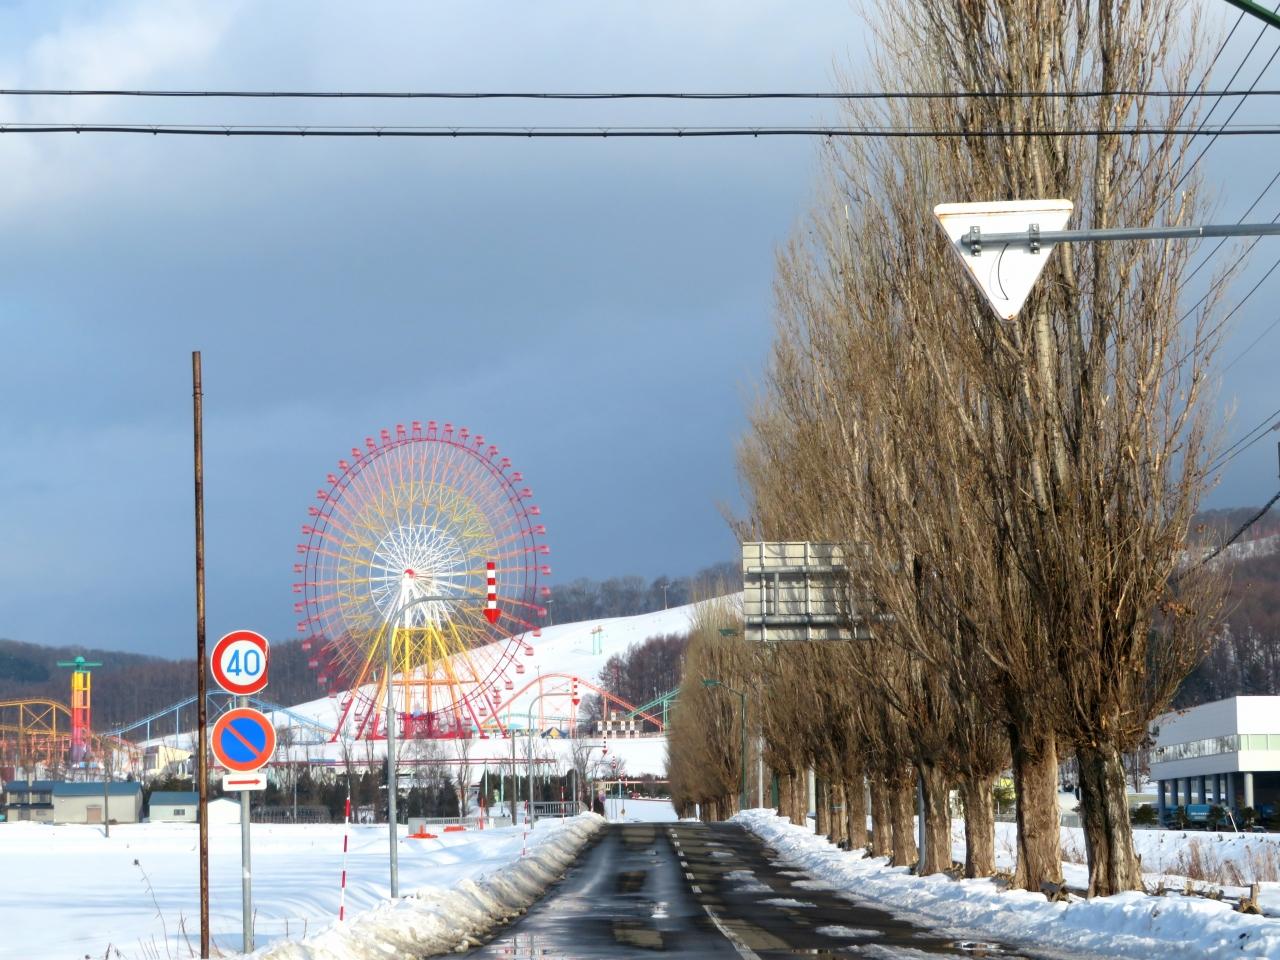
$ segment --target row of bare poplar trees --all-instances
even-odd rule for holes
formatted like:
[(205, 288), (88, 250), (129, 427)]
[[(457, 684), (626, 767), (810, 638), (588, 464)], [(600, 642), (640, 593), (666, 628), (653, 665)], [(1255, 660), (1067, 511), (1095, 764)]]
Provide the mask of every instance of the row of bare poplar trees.
[[(871, 850), (907, 864), (919, 857), (911, 827), (917, 781), (923, 793), (926, 845), (922, 874), (951, 867), (949, 792), (963, 800), (967, 876), (995, 872), (992, 784), (1009, 769), (1017, 792), (1017, 885), (1040, 891), (1062, 882), (1057, 772), (1062, 759), (1077, 759), (1091, 895), (1142, 887), (1128, 816), (1122, 753), (1141, 741), (1210, 640), (1222, 590), (1219, 574), (1186, 559), (1216, 437), (1209, 425), (1218, 284), (1201, 300), (1183, 294), (1193, 247), (1182, 241), (1072, 244), (1056, 247), (1029, 301), (1013, 321), (999, 320), (972, 286), (930, 213), (940, 201), (1064, 198), (1075, 202), (1075, 228), (1199, 223), (1204, 208), (1192, 137), (1176, 133), (1132, 134), (1134, 125), (1187, 129), (1198, 117), (1196, 97), (1150, 95), (1202, 84), (1204, 30), (1182, 0), (956, 0), (944, 3), (880, 0), (868, 16), (875, 43), (868, 87), (891, 91), (968, 94), (850, 101), (848, 127), (933, 133), (833, 139), (823, 153), (824, 183), (815, 211), (778, 258), (776, 331), (767, 380), (738, 457), (750, 510), (741, 531), (745, 539), (836, 541), (855, 558), (847, 584), (847, 612), (871, 631), (871, 640), (754, 650), (723, 624), (736, 616), (728, 605), (711, 605), (696, 624), (671, 733), (671, 775), (677, 801), (716, 816), (733, 811), (741, 788), (736, 699), (699, 681), (710, 674), (747, 693), (769, 770), (780, 778), (782, 813), (803, 816), (802, 774), (817, 770), (819, 831), (862, 847), (871, 814)], [(981, 268), (999, 270), (1000, 249), (991, 249)]]

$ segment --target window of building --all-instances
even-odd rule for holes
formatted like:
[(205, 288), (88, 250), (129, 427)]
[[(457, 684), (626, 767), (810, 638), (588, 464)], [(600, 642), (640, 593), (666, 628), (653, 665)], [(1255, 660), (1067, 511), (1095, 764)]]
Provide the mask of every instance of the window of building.
[(173, 816), (185, 816), (187, 811), (183, 808), (175, 808), (173, 812)]

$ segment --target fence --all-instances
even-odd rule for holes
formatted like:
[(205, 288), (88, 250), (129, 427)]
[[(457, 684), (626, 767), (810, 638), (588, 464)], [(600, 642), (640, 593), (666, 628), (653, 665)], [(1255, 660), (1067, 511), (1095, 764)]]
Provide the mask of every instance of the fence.
[(587, 810), (586, 805), (576, 801), (560, 801), (542, 802), (533, 802), (533, 814), (535, 819), (567, 817), (574, 816)]
[[(1077, 812), (1061, 811), (1059, 819), (1061, 827), (1081, 827), (1082, 825), (1080, 816)], [(994, 819), (998, 822), (1002, 822), (1011, 823), (1016, 822), (1016, 810), (1012, 808), (996, 814)]]
[(299, 805), (296, 809), (291, 806), (261, 807), (250, 807), (251, 822), (262, 823), (328, 823), (332, 820), (328, 808), (322, 805)]

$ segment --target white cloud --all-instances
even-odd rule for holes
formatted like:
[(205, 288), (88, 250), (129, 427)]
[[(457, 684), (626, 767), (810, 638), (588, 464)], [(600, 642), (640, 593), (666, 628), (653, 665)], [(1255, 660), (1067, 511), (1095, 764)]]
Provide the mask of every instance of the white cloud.
[[(210, 4), (135, 0), (95, 8), (92, 16), (64, 16), (11, 57), (0, 62), (0, 80), (6, 88), (136, 88), (158, 85), (164, 75), (195, 70), (213, 59), (242, 5), (238, 2)], [(102, 169), (84, 162), (84, 144), (60, 135), (35, 137), (5, 136), (0, 143), (0, 176), (7, 185), (0, 202), (8, 210), (34, 200), (46, 202), (54, 195), (72, 195), (102, 184)], [(96, 121), (106, 118), (124, 119), (132, 104), (98, 98), (7, 98), (0, 106), (0, 119), (16, 122)]]

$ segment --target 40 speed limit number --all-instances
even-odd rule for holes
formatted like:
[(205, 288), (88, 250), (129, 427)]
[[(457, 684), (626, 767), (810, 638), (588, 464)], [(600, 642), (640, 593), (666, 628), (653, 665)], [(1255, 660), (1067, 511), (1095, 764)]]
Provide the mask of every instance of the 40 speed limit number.
[(266, 638), (256, 632), (248, 630), (237, 630), (226, 634), (215, 644), (211, 656), (211, 670), (215, 680), (226, 692), (243, 696), (254, 694), (265, 688), (268, 680), (269, 644)]

